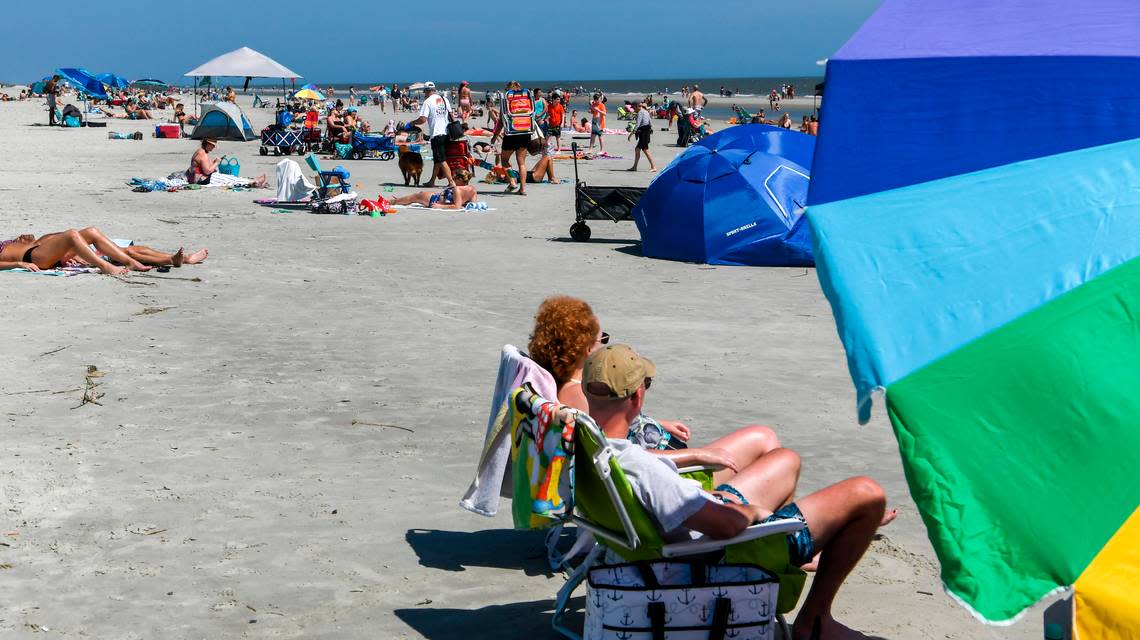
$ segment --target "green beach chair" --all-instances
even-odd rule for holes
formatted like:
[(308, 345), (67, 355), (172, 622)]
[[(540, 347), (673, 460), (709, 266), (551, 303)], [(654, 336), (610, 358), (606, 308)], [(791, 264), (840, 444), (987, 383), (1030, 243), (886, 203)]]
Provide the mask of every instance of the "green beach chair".
[[(628, 561), (698, 556), (720, 552), (733, 545), (796, 531), (805, 526), (797, 519), (784, 519), (753, 525), (734, 538), (719, 540), (703, 537), (675, 543), (666, 543), (655, 522), (637, 498), (624, 472), (617, 461), (616, 453), (597, 424), (587, 414), (561, 406), (558, 411), (569, 411), (575, 413), (573, 476), (574, 512), (566, 520), (593, 535), (596, 543), (583, 561), (570, 574), (565, 585), (558, 591), (552, 623), (553, 628), (567, 637), (577, 640), (582, 636), (566, 626), (563, 621), (571, 594), (585, 578), (589, 570), (603, 558), (607, 549)], [(525, 387), (515, 398), (516, 410), (529, 413), (531, 407), (538, 406), (544, 401), (531, 388)], [(710, 482), (712, 469), (704, 467), (679, 468), (681, 474), (699, 478), (703, 474)], [(783, 617), (779, 617), (780, 625), (784, 625)]]

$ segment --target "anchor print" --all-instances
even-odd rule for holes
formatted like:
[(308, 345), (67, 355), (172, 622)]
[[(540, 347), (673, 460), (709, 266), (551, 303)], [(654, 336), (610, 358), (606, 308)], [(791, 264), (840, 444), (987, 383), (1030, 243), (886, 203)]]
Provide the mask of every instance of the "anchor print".
[(724, 597), (729, 593), (721, 587), (717, 587), (713, 592), (713, 595), (717, 598), (722, 598)]
[(663, 595), (658, 591), (652, 588), (646, 595), (647, 600), (651, 602), (657, 602), (662, 600)]
[(730, 638), (735, 638), (740, 636), (741, 632), (739, 629), (731, 628), (725, 630), (725, 637)]
[(631, 640), (634, 636), (633, 632), (623, 631), (618, 631), (615, 636), (620, 640)]
[(634, 622), (634, 618), (630, 616), (628, 609), (626, 609), (620, 621), (621, 624), (627, 627), (631, 626)]
[(621, 592), (613, 591), (606, 594), (606, 598), (614, 602), (622, 600), (624, 596)]
[(678, 602), (682, 604), (686, 605), (690, 604), (696, 600), (696, 597), (691, 594), (689, 589), (682, 589), (682, 595), (678, 596)]
[(763, 589), (763, 585), (759, 584), (752, 584), (747, 587), (748, 593), (755, 595), (759, 595)]
[(603, 603), (602, 600), (603, 595), (600, 590), (596, 590), (592, 592), (594, 597), (594, 606), (597, 608), (601, 608)]
[(700, 614), (698, 615), (698, 619), (703, 623), (707, 623), (709, 620), (709, 612), (707, 606), (702, 606)]

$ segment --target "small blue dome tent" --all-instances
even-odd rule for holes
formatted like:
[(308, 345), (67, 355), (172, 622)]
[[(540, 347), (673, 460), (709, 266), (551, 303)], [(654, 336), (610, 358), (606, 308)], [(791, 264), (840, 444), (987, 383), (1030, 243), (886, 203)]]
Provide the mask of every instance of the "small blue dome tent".
[(714, 264), (760, 266), (813, 266), (810, 232), (803, 217), (815, 141), (813, 136), (768, 125), (750, 124), (731, 127), (699, 141), (681, 154), (655, 178), (632, 212), (643, 241), (644, 256)]
[(214, 138), (218, 140), (247, 141), (257, 138), (248, 120), (235, 104), (227, 102), (220, 102), (212, 105), (205, 111), (195, 128), (190, 137), (194, 139)]

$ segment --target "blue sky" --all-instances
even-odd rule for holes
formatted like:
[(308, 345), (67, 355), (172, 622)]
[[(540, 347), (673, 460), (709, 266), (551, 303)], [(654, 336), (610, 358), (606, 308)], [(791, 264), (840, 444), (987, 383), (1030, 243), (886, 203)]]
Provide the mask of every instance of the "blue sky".
[(253, 0), (198, 0), (182, 4), (187, 10), (172, 13), (170, 4), (155, 3), (127, 12), (107, 9), (106, 3), (72, 0), (52, 3), (49, 18), (44, 1), (5, 0), (5, 13), (13, 27), (0, 42), (0, 82), (35, 80), (59, 66), (84, 66), (93, 72), (112, 71), (131, 78), (156, 77), (177, 83), (185, 72), (217, 55), (245, 45), (261, 51), (314, 82), (377, 82), (406, 81), (429, 77), (444, 80), (688, 78), (821, 75), (815, 60), (832, 55), (878, 5), (881, 0), (797, 0), (785, 3), (744, 0), (629, 2), (583, 0), (576, 2), (493, 2), (441, 0), (426, 2), (361, 1), (338, 3)]

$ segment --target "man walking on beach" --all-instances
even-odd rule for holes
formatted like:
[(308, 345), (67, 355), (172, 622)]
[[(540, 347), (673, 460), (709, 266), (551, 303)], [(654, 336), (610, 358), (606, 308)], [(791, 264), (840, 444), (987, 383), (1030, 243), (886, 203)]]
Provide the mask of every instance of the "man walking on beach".
[(58, 89), (58, 83), (60, 79), (60, 75), (53, 75), (51, 79), (44, 85), (44, 92), (46, 96), (49, 115), (49, 126), (53, 126), (56, 124), (55, 117)]
[(428, 123), (427, 133), (431, 147), (433, 159), (433, 168), (431, 176), (425, 186), (432, 188), (437, 177), (441, 176), (447, 181), (449, 188), (455, 185), (450, 169), (446, 162), (446, 144), (448, 140), (447, 129), (451, 107), (445, 97), (436, 93), (434, 82), (426, 82), (424, 88), (425, 98), (422, 104), (419, 117), (415, 120), (408, 123), (409, 128), (418, 124)]
[(637, 140), (635, 148), (635, 158), (632, 166), (628, 171), (636, 172), (642, 153), (649, 161), (651, 171), (656, 172), (655, 162), (649, 150), (649, 146), (653, 129), (648, 109), (642, 102), (636, 102), (632, 105), (636, 113), (636, 121), (634, 130), (627, 136), (627, 140), (636, 134)]

